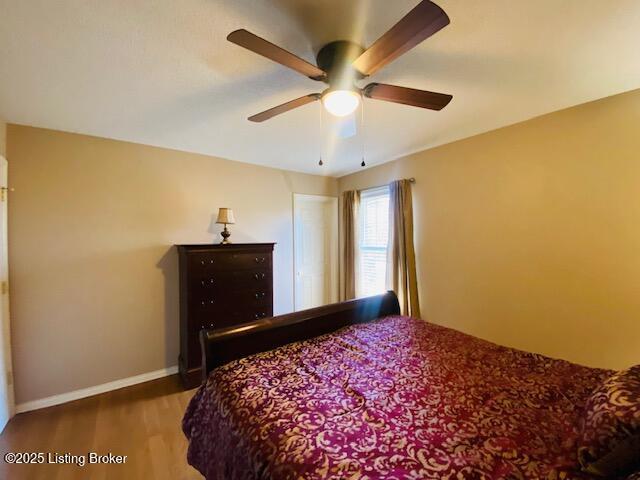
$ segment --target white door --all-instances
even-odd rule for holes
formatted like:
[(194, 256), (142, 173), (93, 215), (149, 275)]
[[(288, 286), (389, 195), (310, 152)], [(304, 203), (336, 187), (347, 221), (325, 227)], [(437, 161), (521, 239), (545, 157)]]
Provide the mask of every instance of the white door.
[(9, 311), (8, 284), (7, 228), (7, 203), (8, 199), (7, 176), (7, 160), (0, 155), (0, 273), (0, 432), (14, 413), (14, 405), (13, 382), (10, 342)]
[(332, 303), (338, 301), (338, 202), (336, 197), (294, 194), (294, 270), (295, 274), (294, 289), (294, 310), (301, 310)]

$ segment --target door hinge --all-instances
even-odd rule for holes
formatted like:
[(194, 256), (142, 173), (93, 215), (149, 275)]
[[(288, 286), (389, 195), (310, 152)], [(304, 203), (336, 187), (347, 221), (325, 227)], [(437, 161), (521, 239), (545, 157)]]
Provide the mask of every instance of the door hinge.
[(0, 202), (4, 202), (5, 201), (7, 197), (9, 192), (12, 192), (16, 189), (7, 187), (2, 186), (4, 187), (0, 187)]
[(4, 281), (0, 282), (0, 291), (2, 295), (6, 295), (8, 292), (8, 283), (7, 281)]

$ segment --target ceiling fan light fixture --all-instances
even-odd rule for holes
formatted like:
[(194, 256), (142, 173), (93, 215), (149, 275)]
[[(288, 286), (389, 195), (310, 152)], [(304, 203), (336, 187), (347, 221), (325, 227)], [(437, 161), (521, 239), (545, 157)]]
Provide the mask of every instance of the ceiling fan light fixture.
[[(346, 117), (354, 113), (365, 97), (400, 104), (433, 110), (441, 110), (451, 101), (452, 95), (374, 82), (360, 89), (357, 82), (373, 74), (449, 24), (450, 20), (446, 13), (431, 0), (421, 0), (412, 10), (367, 48), (351, 40), (336, 40), (323, 45), (317, 53), (315, 65), (276, 45), (244, 29), (240, 29), (230, 33), (226, 38), (231, 42), (312, 79), (329, 85), (322, 93), (311, 93), (251, 116), (248, 121), (261, 122), (321, 99), (320, 113), (325, 109), (335, 117)], [(349, 117), (345, 120), (356, 120)]]
[(343, 117), (354, 112), (360, 103), (360, 95), (353, 90), (339, 89), (327, 90), (322, 96), (322, 103), (326, 110), (334, 116)]

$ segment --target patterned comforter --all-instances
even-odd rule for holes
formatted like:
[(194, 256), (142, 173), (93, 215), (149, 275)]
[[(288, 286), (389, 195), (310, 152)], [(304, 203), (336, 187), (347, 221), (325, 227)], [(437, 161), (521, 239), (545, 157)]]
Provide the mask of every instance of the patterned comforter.
[(192, 399), (183, 420), (183, 430), (189, 440), (188, 461), (208, 479), (566, 479), (591, 478), (579, 472), (576, 449), (577, 425), (588, 395), (611, 371), (590, 368), (500, 346), (462, 333), (413, 318), (392, 316), (234, 361), (214, 370)]

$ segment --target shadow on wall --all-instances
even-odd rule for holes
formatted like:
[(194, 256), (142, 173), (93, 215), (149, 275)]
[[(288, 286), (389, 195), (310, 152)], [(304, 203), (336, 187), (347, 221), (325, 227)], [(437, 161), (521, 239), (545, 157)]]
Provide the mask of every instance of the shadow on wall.
[(177, 250), (175, 246), (171, 246), (164, 254), (156, 265), (163, 272), (164, 282), (164, 313), (165, 335), (165, 365), (176, 365), (179, 346), (179, 283), (178, 260)]

